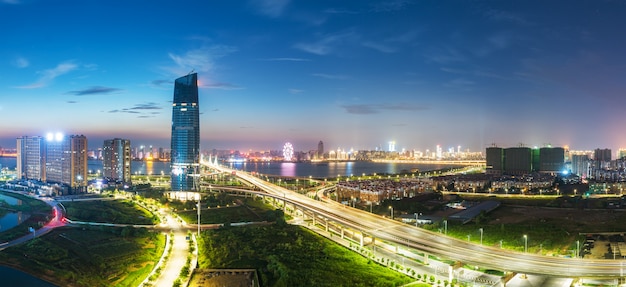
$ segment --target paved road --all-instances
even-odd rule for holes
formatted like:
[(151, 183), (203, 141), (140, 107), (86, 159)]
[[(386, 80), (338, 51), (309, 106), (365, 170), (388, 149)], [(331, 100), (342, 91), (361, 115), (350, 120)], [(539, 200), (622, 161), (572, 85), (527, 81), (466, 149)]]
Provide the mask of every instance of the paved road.
[[(50, 198), (41, 198), (33, 197), (44, 202), (52, 207), (54, 211), (55, 216), (44, 226), (38, 229), (34, 232), (13, 240), (0, 244), (0, 251), (6, 248), (21, 244), (27, 241), (44, 235), (48, 233), (55, 228), (66, 225), (62, 220), (63, 216), (62, 210), (56, 201)], [(11, 192), (31, 197), (33, 196), (19, 192), (15, 192), (10, 190), (4, 190), (2, 191)]]
[(171, 238), (173, 238), (172, 251), (158, 279), (154, 282), (154, 286), (173, 286), (174, 283), (179, 276), (181, 271), (185, 264), (189, 253), (189, 244), (186, 238), (188, 229), (183, 226), (169, 214), (166, 215), (167, 221), (167, 225), (171, 228), (173, 235)]

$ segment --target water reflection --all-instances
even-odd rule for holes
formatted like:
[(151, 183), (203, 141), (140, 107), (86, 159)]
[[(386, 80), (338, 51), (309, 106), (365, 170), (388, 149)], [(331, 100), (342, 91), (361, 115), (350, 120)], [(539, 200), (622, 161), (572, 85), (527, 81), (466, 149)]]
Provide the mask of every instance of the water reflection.
[(10, 212), (5, 215), (1, 218), (0, 219), (0, 232), (2, 232), (10, 229), (20, 224), (30, 217), (30, 214), (24, 213), (20, 211), (16, 212)]

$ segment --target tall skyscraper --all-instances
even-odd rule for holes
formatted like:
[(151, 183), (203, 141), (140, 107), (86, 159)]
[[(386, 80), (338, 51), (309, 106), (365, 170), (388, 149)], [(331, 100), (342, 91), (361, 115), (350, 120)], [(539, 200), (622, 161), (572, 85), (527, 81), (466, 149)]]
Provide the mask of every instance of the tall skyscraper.
[(131, 155), (130, 140), (125, 139), (115, 138), (116, 139), (105, 140), (103, 146), (103, 158), (102, 162), (103, 166), (103, 177), (110, 179), (120, 181), (127, 183), (131, 183)]
[[(565, 166), (565, 149), (561, 147), (544, 147), (539, 149), (539, 162), (538, 171), (546, 173), (557, 173), (562, 172)], [(533, 166), (533, 169), (537, 169), (537, 166)]]
[(45, 170), (45, 142), (43, 137), (37, 136), (32, 137), (24, 136), (17, 139), (17, 175), (18, 179), (27, 179), (43, 181), (46, 181)]
[(504, 153), (503, 148), (493, 146), (486, 148), (486, 173), (489, 174), (499, 175), (503, 173), (504, 167)]
[(60, 134), (53, 135), (49, 134), (46, 138), (45, 150), (46, 180), (47, 182), (63, 184), (69, 186), (72, 192), (86, 192), (88, 171), (87, 166), (87, 138), (83, 135), (73, 135), (68, 137)]
[(611, 153), (611, 149), (599, 149), (599, 148), (594, 150), (594, 164), (596, 169), (601, 169), (610, 168), (610, 164), (612, 159)]
[(172, 117), (171, 150), (171, 187), (172, 191), (190, 191), (195, 189), (194, 182), (199, 164), (199, 112), (198, 97), (197, 74), (193, 73), (175, 80)]
[(323, 159), (324, 155), (324, 145), (322, 141), (319, 141), (318, 145), (317, 154), (317, 158), (319, 159)]

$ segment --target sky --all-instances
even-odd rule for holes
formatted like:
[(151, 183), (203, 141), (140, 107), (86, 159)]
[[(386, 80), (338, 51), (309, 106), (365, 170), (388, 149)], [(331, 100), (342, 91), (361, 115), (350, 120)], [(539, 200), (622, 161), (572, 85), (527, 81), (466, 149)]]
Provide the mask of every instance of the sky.
[(357, 0), (346, 1), (244, 0), (186, 1), (132, 0), (0, 0), (0, 147), (15, 147), (15, 138), (57, 132), (87, 135), (91, 149), (99, 147), (104, 139), (119, 137), (131, 139), (131, 144), (169, 147), (174, 80), (193, 71), (199, 74), (201, 149), (280, 150), (285, 142), (291, 142), (296, 150), (313, 150), (321, 140), (327, 149), (387, 149), (388, 142), (395, 141), (397, 149), (434, 150), (436, 145), (481, 151), (490, 146), (568, 146), (575, 150), (626, 147), (626, 56), (626, 1), (581, 0), (541, 1), (403, 0), (381, 1)]

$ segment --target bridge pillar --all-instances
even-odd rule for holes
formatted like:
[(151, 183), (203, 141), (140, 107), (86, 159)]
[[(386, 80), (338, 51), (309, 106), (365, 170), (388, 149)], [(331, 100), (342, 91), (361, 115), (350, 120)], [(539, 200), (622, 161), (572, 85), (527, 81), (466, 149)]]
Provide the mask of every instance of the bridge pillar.
[(313, 211), (312, 216), (313, 227), (315, 227), (316, 223), (315, 220), (316, 216), (314, 212)]
[(363, 247), (364, 245), (364, 239), (365, 235), (362, 231), (361, 233), (360, 240), (360, 247)]
[(429, 259), (428, 253), (424, 252), (424, 258), (423, 260), (425, 265), (426, 265), (430, 264), (428, 263)]
[(345, 227), (341, 226), (341, 239), (344, 239), (344, 228)]
[(397, 254), (399, 252), (399, 248), (397, 244), (395, 247), (395, 253)]
[(327, 217), (325, 221), (325, 226), (326, 232), (329, 232), (329, 224), (328, 220), (329, 221)]
[(448, 281), (451, 282), (452, 282), (454, 278), (454, 274), (453, 270), (454, 270), (452, 265), (449, 265), (448, 268)]

